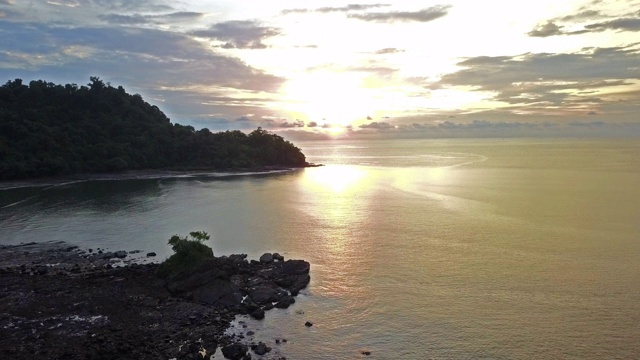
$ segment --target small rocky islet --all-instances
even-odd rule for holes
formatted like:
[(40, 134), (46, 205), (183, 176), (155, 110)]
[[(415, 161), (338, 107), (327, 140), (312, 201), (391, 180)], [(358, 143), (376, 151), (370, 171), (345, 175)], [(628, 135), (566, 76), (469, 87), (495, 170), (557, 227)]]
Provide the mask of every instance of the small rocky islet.
[[(246, 343), (243, 335), (224, 335), (236, 315), (247, 315), (260, 320), (272, 308), (286, 308), (295, 302), (295, 296), (308, 285), (310, 264), (302, 260), (286, 260), (278, 254), (265, 254), (258, 260), (248, 261), (245, 254), (213, 257), (195, 270), (184, 272), (168, 280), (156, 276), (157, 263), (123, 263), (124, 252), (83, 251), (74, 246), (57, 242), (0, 247), (0, 358), (23, 359), (207, 359), (213, 354), (232, 359), (268, 358), (278, 359), (277, 350), (270, 354), (273, 347), (281, 346), (285, 341), (276, 338), (271, 342)], [(125, 266), (113, 266), (114, 259)]]

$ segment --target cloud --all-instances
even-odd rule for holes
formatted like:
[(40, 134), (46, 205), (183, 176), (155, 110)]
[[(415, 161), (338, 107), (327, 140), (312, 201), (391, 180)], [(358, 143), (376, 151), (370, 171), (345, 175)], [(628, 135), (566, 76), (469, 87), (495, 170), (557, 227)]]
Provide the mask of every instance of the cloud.
[(213, 25), (208, 29), (191, 32), (194, 36), (203, 37), (225, 42), (223, 48), (253, 49), (262, 49), (268, 47), (261, 42), (267, 38), (279, 35), (281, 31), (277, 28), (261, 26), (253, 21), (227, 21), (229, 22), (218, 23)]
[(609, 123), (599, 120), (574, 119), (567, 121), (518, 121), (514, 115), (510, 121), (494, 121), (476, 118), (469, 121), (461, 121), (441, 120), (435, 121), (402, 123), (402, 118), (397, 119), (395, 124), (383, 122), (359, 126), (359, 130), (347, 133), (347, 137), (352, 139), (367, 138), (475, 138), (529, 137), (533, 136), (546, 137), (615, 136), (627, 136), (632, 137), (640, 135), (640, 124), (634, 123)]
[[(595, 1), (587, 6), (581, 8), (580, 12), (548, 20), (535, 26), (527, 35), (534, 37), (545, 37), (563, 35), (577, 35), (592, 32), (601, 32), (609, 30), (618, 31), (628, 31), (635, 32), (640, 31), (640, 19), (637, 12), (622, 14), (610, 14), (611, 9), (607, 9), (603, 2)], [(628, 6), (622, 5), (624, 9)]]
[(301, 128), (305, 126), (305, 125), (304, 121), (300, 120), (295, 120), (297, 121), (291, 122), (284, 121), (275, 124), (275, 127), (280, 128)]
[(0, 0), (0, 4), (7, 5), (11, 5), (15, 4), (15, 0)]
[(405, 50), (394, 48), (383, 48), (385, 49), (381, 49), (374, 52), (374, 54), (380, 55), (387, 54), (401, 53), (405, 51)]
[(359, 125), (359, 128), (364, 129), (369, 129), (386, 130), (394, 128), (394, 126), (387, 122), (371, 122), (373, 123)]
[[(555, 54), (541, 53), (529, 53), (517, 56), (475, 57), (457, 63), (462, 69), (456, 72), (445, 75), (430, 87), (436, 89), (459, 86), (471, 87), (476, 91), (483, 91), (495, 100), (516, 106), (528, 107), (530, 112), (536, 109), (544, 110), (553, 107), (567, 111), (575, 110), (584, 112), (586, 106), (604, 101), (637, 101), (640, 90), (634, 79), (640, 79), (640, 51), (635, 45), (627, 47), (598, 48), (584, 49), (580, 52)], [(607, 95), (607, 89), (617, 89), (615, 92), (628, 91), (636, 95), (630, 95), (627, 100), (617, 95)]]
[(563, 35), (562, 26), (557, 26), (553, 21), (549, 21), (541, 25), (538, 25), (532, 30), (528, 33), (529, 36), (536, 37), (546, 37), (558, 35)]
[(101, 8), (120, 12), (137, 11), (152, 12), (169, 11), (173, 10), (173, 7), (167, 4), (168, 0), (138, 0), (134, 1), (126, 0), (84, 0), (82, 4), (90, 5)]
[(559, 20), (566, 21), (584, 20), (587, 19), (587, 20), (600, 18), (604, 16), (600, 11), (596, 10), (585, 10), (575, 14), (571, 14), (563, 17)]
[(621, 18), (609, 21), (591, 24), (585, 26), (586, 30), (599, 31), (611, 30), (626, 31), (640, 31), (640, 18)]
[(357, 11), (361, 11), (370, 9), (390, 6), (390, 4), (351, 4), (341, 7), (324, 7), (316, 9), (315, 11), (320, 12), (328, 13), (329, 12), (340, 12)]
[(287, 14), (322, 13), (331, 13), (338, 12), (347, 13), (347, 17), (365, 21), (378, 22), (408, 22), (412, 21), (419, 22), (427, 22), (432, 21), (447, 15), (450, 5), (438, 5), (417, 11), (400, 11), (378, 12), (366, 12), (367, 10), (390, 6), (390, 4), (351, 4), (346, 6), (336, 7), (324, 7), (312, 9), (305, 8), (287, 9), (282, 11), (283, 14)]
[(307, 9), (303, 8), (295, 9), (286, 9), (282, 11), (283, 14), (300, 13), (307, 13), (314, 12), (325, 13), (338, 12), (361, 11), (374, 8), (386, 7), (391, 5), (389, 4), (350, 4), (345, 6), (339, 7), (324, 7), (313, 9)]
[(378, 22), (408, 22), (412, 21), (419, 22), (429, 22), (445, 16), (448, 12), (450, 5), (438, 5), (429, 8), (413, 12), (409, 11), (389, 12), (374, 12), (359, 14), (348, 14), (348, 17), (365, 21)]
[(318, 127), (318, 123), (314, 121), (312, 121), (308, 123), (307, 126), (307, 127), (312, 128)]
[(399, 70), (394, 68), (383, 66), (356, 66), (352, 67), (343, 68), (347, 71), (351, 72), (370, 73), (375, 74), (381, 77), (387, 77), (397, 72)]
[[(263, 93), (275, 93), (286, 80), (249, 66), (239, 59), (213, 52), (210, 47), (183, 34), (151, 29), (116, 27), (55, 27), (37, 23), (18, 23), (0, 22), (0, 33), (6, 36), (0, 49), (0, 78), (11, 79), (18, 77), (25, 79), (40, 79), (61, 83), (85, 83), (89, 77), (94, 75), (116, 84), (122, 84), (128, 91), (141, 93), (148, 101), (157, 103), (172, 118), (177, 117), (178, 122), (206, 117), (213, 113), (223, 117), (239, 116), (251, 112), (263, 115), (268, 97), (257, 97)], [(224, 103), (218, 99), (222, 95), (234, 94), (235, 102)]]
[(106, 22), (113, 24), (130, 25), (159, 24), (180, 22), (193, 21), (197, 20), (203, 17), (205, 13), (193, 12), (176, 12), (172, 13), (155, 15), (146, 15), (134, 14), (130, 15), (110, 14), (98, 15), (98, 18)]

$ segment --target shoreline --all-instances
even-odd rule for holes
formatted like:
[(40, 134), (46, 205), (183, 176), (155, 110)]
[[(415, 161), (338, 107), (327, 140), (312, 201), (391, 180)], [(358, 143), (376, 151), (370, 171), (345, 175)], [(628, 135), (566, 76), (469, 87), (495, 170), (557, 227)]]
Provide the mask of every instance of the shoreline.
[[(229, 349), (262, 356), (266, 359), (278, 358), (278, 349), (281, 345), (277, 339), (246, 345), (246, 338), (241, 334), (231, 336), (225, 335), (238, 315), (249, 315), (257, 319), (264, 317), (264, 311), (293, 304), (298, 291), (308, 285), (308, 263), (301, 260), (274, 260), (261, 257), (260, 261), (246, 261), (246, 255), (233, 255), (214, 258), (210, 265), (189, 274), (181, 274), (180, 278), (167, 281), (156, 276), (157, 263), (139, 264), (135, 262), (114, 266), (114, 260), (128, 257), (120, 252), (108, 253), (87, 252), (67, 243), (51, 242), (16, 245), (0, 245), (0, 285), (3, 289), (0, 305), (0, 354), (7, 358), (24, 359), (35, 357), (80, 359), (89, 358), (103, 359), (124, 358), (150, 359), (165, 358), (203, 358), (215, 354), (217, 359)], [(220, 296), (220, 289), (231, 289)], [(226, 358), (241, 358), (231, 355)]]
[(150, 179), (184, 178), (195, 177), (209, 177), (214, 178), (234, 176), (263, 175), (284, 173), (307, 168), (325, 166), (321, 164), (308, 163), (307, 165), (299, 167), (273, 166), (254, 168), (230, 169), (226, 170), (214, 169), (209, 170), (205, 169), (183, 170), (156, 170), (152, 169), (142, 170), (130, 170), (121, 172), (107, 173), (83, 174), (78, 174), (55, 177), (38, 178), (18, 180), (6, 180), (0, 181), (0, 191), (23, 188), (58, 186), (80, 182), (95, 181), (143, 180)]

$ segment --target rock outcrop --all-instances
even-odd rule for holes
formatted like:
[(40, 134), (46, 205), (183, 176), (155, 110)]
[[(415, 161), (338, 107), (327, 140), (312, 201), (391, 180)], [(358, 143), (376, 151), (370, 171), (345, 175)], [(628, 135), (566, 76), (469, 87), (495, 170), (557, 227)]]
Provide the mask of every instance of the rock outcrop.
[(273, 261), (271, 254), (266, 254), (261, 257), (259, 262), (255, 261), (250, 262), (246, 260), (246, 255), (242, 256), (217, 257), (206, 262), (193, 271), (181, 273), (167, 281), (167, 289), (174, 295), (210, 305), (221, 306), (237, 306), (244, 309), (247, 314), (257, 313), (256, 319), (260, 316), (256, 309), (269, 309), (274, 307), (285, 308), (296, 302), (292, 296), (296, 296), (300, 290), (306, 287), (310, 280), (309, 272), (311, 267), (308, 262), (301, 260)]

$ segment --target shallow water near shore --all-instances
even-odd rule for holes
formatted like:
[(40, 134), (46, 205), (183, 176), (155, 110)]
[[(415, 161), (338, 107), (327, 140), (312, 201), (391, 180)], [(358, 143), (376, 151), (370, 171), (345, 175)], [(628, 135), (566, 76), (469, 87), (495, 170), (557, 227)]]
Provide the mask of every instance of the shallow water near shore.
[(279, 252), (287, 258), (302, 258), (312, 263), (311, 282), (290, 309), (268, 311), (264, 321), (244, 320), (259, 341), (289, 340), (276, 346), (279, 354), (292, 358), (362, 358), (361, 350), (371, 351), (370, 358), (389, 359), (401, 358), (470, 359), (564, 358), (584, 359), (635, 358), (640, 354), (640, 306), (637, 301), (640, 296), (640, 190), (640, 140), (467, 140), (346, 141), (298, 143), (310, 161), (327, 165), (284, 173), (228, 177), (160, 178), (81, 182), (45, 187), (0, 190), (0, 244), (62, 240), (88, 248), (155, 251), (159, 260), (171, 254), (166, 242), (171, 235), (197, 230), (208, 231), (215, 254), (246, 253), (253, 259), (265, 252)]

